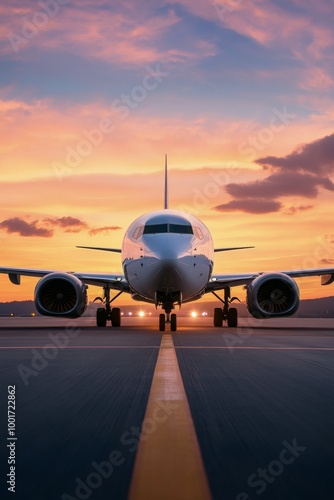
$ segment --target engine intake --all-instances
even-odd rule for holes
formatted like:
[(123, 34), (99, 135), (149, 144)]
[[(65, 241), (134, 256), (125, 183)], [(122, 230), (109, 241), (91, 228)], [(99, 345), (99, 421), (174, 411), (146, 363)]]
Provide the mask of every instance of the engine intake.
[(258, 276), (247, 288), (247, 295), (246, 300), (248, 309), (251, 315), (257, 318), (290, 316), (296, 312), (299, 306), (299, 290), (295, 281), (288, 276), (282, 273), (269, 273)]
[(74, 276), (66, 273), (50, 273), (41, 279), (37, 284), (35, 290), (35, 305), (38, 312), (43, 315), (48, 316), (53, 316), (75, 318), (80, 317), (84, 312), (87, 306), (87, 286)]

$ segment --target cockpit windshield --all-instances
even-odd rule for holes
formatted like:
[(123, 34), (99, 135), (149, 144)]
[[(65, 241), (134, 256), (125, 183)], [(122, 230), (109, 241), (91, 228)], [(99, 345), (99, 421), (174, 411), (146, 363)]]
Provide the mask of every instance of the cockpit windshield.
[(170, 233), (185, 234), (193, 234), (193, 230), (191, 225), (179, 224), (175, 224), (165, 223), (163, 224), (146, 224), (144, 228), (144, 234)]

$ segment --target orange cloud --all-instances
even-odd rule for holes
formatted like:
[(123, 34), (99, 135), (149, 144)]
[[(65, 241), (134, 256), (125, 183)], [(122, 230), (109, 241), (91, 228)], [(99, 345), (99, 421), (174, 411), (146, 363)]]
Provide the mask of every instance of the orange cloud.
[[(65, 106), (46, 99), (28, 103), (21, 100), (6, 99), (3, 92), (0, 104), (0, 124), (2, 165), (1, 170), (2, 180), (29, 179), (33, 177), (48, 177), (59, 183), (55, 165), (61, 165), (59, 177), (70, 175), (80, 175), (94, 171), (98, 173), (124, 171), (130, 173), (154, 171), (161, 164), (164, 152), (169, 152), (171, 165), (192, 168), (205, 165), (247, 168), (254, 168), (251, 162), (260, 156), (287, 154), (296, 144), (296, 137), (303, 138), (303, 142), (309, 142), (321, 134), (325, 135), (332, 131), (333, 124), (331, 112), (333, 105), (322, 101), (310, 101), (320, 113), (314, 113), (308, 121), (295, 115), (287, 125), (274, 132), (270, 128), (270, 123), (275, 114), (272, 109), (259, 121), (245, 119), (221, 118), (208, 113), (205, 118), (201, 116), (188, 118), (176, 116), (158, 117), (150, 114), (150, 95), (133, 110), (129, 109), (124, 116), (111, 103), (98, 101)], [(113, 127), (108, 133), (101, 133), (100, 126), (106, 120), (111, 120)], [(68, 165), (69, 152), (76, 154), (76, 161)], [(278, 109), (282, 114), (285, 108), (290, 112), (289, 107), (283, 106)], [(256, 139), (256, 147), (250, 145)], [(261, 135), (266, 135), (264, 143)], [(132, 145), (124, 149), (124, 144)], [(100, 139), (96, 142), (97, 133)]]
[(122, 228), (119, 226), (104, 226), (102, 227), (90, 229), (89, 233), (87, 233), (91, 236), (94, 236), (100, 233), (107, 234), (111, 231), (121, 230), (120, 229)]

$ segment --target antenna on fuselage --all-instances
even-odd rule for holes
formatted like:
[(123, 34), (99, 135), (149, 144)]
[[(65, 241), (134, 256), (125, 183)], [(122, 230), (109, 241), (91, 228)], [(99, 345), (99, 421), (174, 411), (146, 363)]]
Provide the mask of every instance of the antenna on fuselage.
[(167, 160), (167, 154), (165, 154), (165, 179), (164, 196), (164, 209), (168, 209), (168, 177)]

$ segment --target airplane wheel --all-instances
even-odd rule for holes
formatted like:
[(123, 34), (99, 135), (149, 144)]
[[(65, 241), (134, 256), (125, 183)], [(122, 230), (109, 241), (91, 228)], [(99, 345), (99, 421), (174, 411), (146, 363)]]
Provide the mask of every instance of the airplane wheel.
[(222, 327), (223, 321), (223, 312), (222, 308), (214, 308), (214, 326), (217, 327)]
[(237, 327), (238, 323), (238, 313), (236, 308), (230, 308), (227, 315), (227, 321), (228, 327)]
[(159, 331), (165, 331), (165, 325), (166, 323), (165, 314), (160, 314), (159, 317)]
[(171, 314), (171, 331), (176, 331), (177, 329), (177, 318), (176, 314)]
[(120, 327), (121, 325), (121, 312), (120, 308), (112, 308), (111, 315), (111, 322), (113, 327)]
[(97, 327), (106, 327), (107, 321), (107, 316), (105, 308), (98, 308), (96, 312), (96, 323)]

